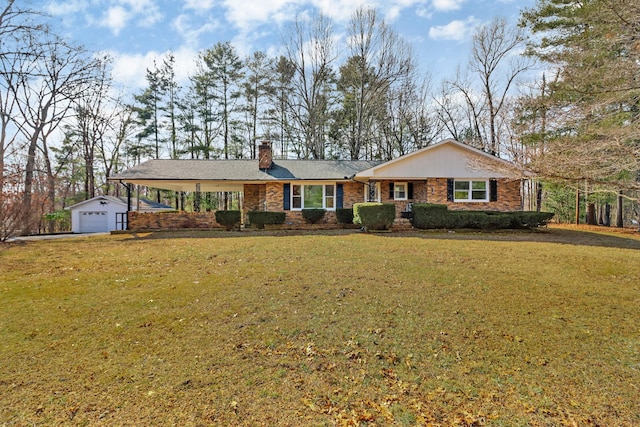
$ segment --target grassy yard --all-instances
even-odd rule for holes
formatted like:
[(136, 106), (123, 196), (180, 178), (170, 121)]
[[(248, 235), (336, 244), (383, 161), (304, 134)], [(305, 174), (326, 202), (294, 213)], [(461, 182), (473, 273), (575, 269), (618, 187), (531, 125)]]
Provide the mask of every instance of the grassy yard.
[(102, 236), (0, 245), (0, 426), (51, 425), (160, 425), (371, 426), (375, 425), (546, 426), (640, 426), (640, 238), (637, 233), (613, 234), (578, 229), (550, 228), (534, 233), (428, 233), (372, 234), (341, 232), (319, 234), (226, 232), (188, 234), (166, 233)]

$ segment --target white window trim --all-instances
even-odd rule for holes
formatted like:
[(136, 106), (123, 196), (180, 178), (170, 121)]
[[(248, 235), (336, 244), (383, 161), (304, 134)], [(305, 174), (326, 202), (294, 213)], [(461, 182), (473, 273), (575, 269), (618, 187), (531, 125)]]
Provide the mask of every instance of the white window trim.
[[(290, 199), (290, 210), (295, 211), (300, 211), (305, 209), (304, 204), (304, 186), (322, 186), (323, 195), (322, 198), (322, 208), (314, 208), (317, 209), (324, 209), (330, 211), (336, 210), (337, 196), (337, 186), (335, 182), (316, 182), (310, 181), (306, 182), (291, 182)], [(294, 194), (293, 187), (297, 185), (301, 186), (301, 207), (299, 208), (294, 207)], [(327, 196), (326, 193), (326, 186), (333, 186), (333, 207), (330, 208), (326, 207)], [(315, 209), (313, 208), (307, 208), (310, 209)]]
[[(471, 203), (484, 203), (489, 202), (490, 198), (490, 184), (488, 179), (454, 179), (454, 187), (453, 191), (454, 195), (454, 202)], [(472, 190), (473, 182), (485, 182), (485, 199), (472, 199)], [(456, 193), (455, 184), (458, 182), (469, 182), (468, 198), (464, 199), (459, 199), (455, 197)]]
[[(394, 182), (394, 189), (393, 196), (394, 196), (393, 200), (403, 201), (404, 200), (408, 200), (408, 182)], [(405, 196), (403, 197), (397, 197), (397, 187), (398, 185), (402, 185), (404, 186), (404, 190)]]

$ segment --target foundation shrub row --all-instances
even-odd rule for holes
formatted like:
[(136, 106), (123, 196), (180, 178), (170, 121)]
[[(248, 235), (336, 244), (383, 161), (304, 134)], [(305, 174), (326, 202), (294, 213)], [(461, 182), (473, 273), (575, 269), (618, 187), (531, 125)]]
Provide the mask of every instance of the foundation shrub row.
[(449, 211), (446, 205), (438, 204), (417, 204), (412, 206), (413, 218), (413, 227), (421, 229), (459, 229), (463, 228), (474, 229), (511, 229), (534, 228), (545, 225), (553, 218), (553, 213), (545, 212), (527, 212), (523, 211), (513, 212), (483, 211)]

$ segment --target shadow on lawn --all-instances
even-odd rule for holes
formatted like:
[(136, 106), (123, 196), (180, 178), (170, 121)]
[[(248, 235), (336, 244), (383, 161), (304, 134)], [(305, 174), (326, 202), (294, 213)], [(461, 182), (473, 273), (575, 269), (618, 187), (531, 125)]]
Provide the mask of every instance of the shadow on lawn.
[(472, 230), (447, 231), (417, 230), (397, 232), (375, 233), (364, 233), (358, 230), (349, 229), (335, 230), (319, 230), (315, 231), (301, 230), (254, 230), (232, 231), (170, 231), (133, 233), (126, 240), (147, 240), (185, 238), (223, 238), (256, 237), (262, 238), (312, 235), (321, 236), (345, 236), (357, 234), (366, 234), (376, 238), (412, 238), (450, 240), (472, 240), (489, 241), (553, 243), (629, 249), (640, 249), (640, 233), (626, 229), (622, 230), (600, 227), (555, 226), (533, 230), (506, 230), (481, 232)]
[(560, 228), (553, 227), (533, 230), (507, 230), (491, 232), (458, 231), (454, 232), (440, 233), (427, 232), (417, 233), (420, 237), (437, 239), (466, 240), (502, 241), (509, 242), (534, 242), (563, 244), (630, 249), (640, 249), (640, 233), (630, 234), (625, 233), (613, 234), (609, 229), (600, 231)]

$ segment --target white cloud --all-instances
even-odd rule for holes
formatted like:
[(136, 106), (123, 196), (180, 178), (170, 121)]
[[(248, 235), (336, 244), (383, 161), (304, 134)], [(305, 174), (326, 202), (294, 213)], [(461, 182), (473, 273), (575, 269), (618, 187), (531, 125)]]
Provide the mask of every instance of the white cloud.
[(146, 28), (152, 27), (163, 19), (163, 16), (155, 3), (151, 0), (122, 0), (115, 5), (108, 8), (104, 13), (99, 21), (99, 25), (103, 27), (109, 28), (114, 35), (118, 36), (120, 33), (130, 22), (135, 21), (136, 25)]
[(433, 17), (433, 13), (429, 9), (422, 7), (418, 7), (420, 8), (417, 8), (415, 13), (418, 17), (426, 19), (430, 19)]
[(210, 20), (198, 26), (192, 22), (191, 16), (186, 14), (179, 15), (172, 21), (171, 26), (182, 38), (186, 45), (192, 48), (198, 48), (200, 37), (204, 34), (213, 33), (216, 29), (220, 27), (220, 23), (213, 20)]
[(118, 36), (120, 32), (126, 25), (130, 18), (130, 14), (123, 7), (119, 6), (115, 6), (109, 8), (105, 13), (101, 21), (100, 25), (106, 27), (110, 29), (114, 35)]
[(127, 6), (133, 15), (134, 15), (138, 18), (137, 25), (143, 27), (150, 27), (156, 24), (162, 20), (163, 16), (154, 0), (121, 0), (121, 4)]
[(467, 0), (433, 0), (433, 7), (438, 11), (446, 11), (459, 10), (466, 1)]
[(183, 47), (175, 51), (168, 51), (162, 52), (150, 51), (143, 54), (129, 54), (113, 51), (107, 52), (113, 59), (113, 77), (115, 85), (124, 87), (133, 92), (136, 92), (147, 85), (146, 78), (146, 70), (154, 68), (154, 60), (159, 68), (163, 60), (170, 52), (175, 58), (175, 66), (176, 80), (182, 85), (186, 85), (189, 76), (195, 68), (195, 62), (198, 56), (198, 52), (187, 47)]
[(429, 37), (435, 40), (447, 40), (462, 41), (468, 38), (472, 33), (475, 28), (481, 22), (472, 16), (464, 20), (455, 20), (445, 25), (439, 26), (434, 26), (429, 29)]
[[(294, 20), (297, 15), (307, 14), (314, 11), (320, 12), (339, 23), (347, 22), (351, 17), (354, 11), (361, 7), (376, 8), (382, 17), (389, 21), (393, 21), (405, 10), (414, 6), (425, 5), (430, 0), (286, 0), (222, 0), (226, 11), (226, 19), (233, 25), (243, 31), (250, 31), (253, 27), (265, 24), (273, 24), (280, 25)], [(451, 2), (462, 2), (467, 0), (447, 0)], [(186, 0), (188, 5), (198, 0)]]
[(44, 7), (44, 11), (54, 16), (62, 16), (74, 14), (82, 12), (86, 10), (89, 6), (87, 0), (71, 0), (69, 1), (51, 1)]
[[(361, 7), (379, 8), (380, 6), (379, 1), (352, 0), (314, 0), (313, 3), (315, 7), (325, 15), (339, 22), (347, 22), (350, 18), (354, 11)], [(398, 10), (395, 8), (391, 8), (389, 9)]]
[(223, 0), (226, 11), (226, 18), (231, 24), (244, 31), (250, 30), (253, 26), (265, 23), (273, 23), (280, 24), (279, 19), (282, 19), (284, 12), (291, 19), (295, 18), (298, 4), (302, 1), (280, 0), (267, 1), (263, 0), (245, 0), (241, 2), (237, 0)]
[(209, 10), (213, 8), (215, 4), (215, 0), (185, 0), (184, 9), (190, 9), (200, 11), (204, 11)]

